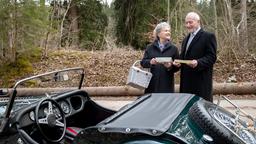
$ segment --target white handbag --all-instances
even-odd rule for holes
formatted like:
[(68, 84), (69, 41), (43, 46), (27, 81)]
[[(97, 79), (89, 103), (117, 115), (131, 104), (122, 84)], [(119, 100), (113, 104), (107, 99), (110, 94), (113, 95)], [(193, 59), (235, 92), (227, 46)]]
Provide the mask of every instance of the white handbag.
[(148, 71), (144, 70), (143, 70), (140, 68), (135, 66), (136, 64), (140, 62), (140, 60), (136, 60), (138, 61), (135, 61), (133, 65), (130, 67), (129, 74), (127, 79), (127, 83), (126, 84), (136, 88), (143, 89), (147, 88), (149, 84), (152, 77), (152, 73)]

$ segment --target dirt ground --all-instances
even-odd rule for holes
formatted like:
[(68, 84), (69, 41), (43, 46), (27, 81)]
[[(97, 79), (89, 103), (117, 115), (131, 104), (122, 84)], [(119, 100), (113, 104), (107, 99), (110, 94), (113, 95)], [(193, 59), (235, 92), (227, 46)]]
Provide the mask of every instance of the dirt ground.
[[(125, 85), (129, 69), (136, 60), (140, 60), (143, 56), (144, 51), (137, 51), (127, 48), (125, 49), (117, 49), (105, 51), (87, 51), (65, 50), (53, 51), (49, 52), (49, 57), (46, 59), (44, 59), (40, 62), (33, 64), (35, 74), (53, 70), (71, 67), (84, 67), (86, 72), (85, 82), (85, 86), (89, 87), (106, 86), (120, 86)], [(243, 58), (232, 60), (225, 60), (219, 57), (218, 58), (214, 67), (214, 71), (213, 80), (218, 83), (227, 82), (256, 82), (256, 57), (253, 55), (249, 55)], [(244, 99), (256, 99), (256, 95), (227, 95), (231, 98)], [(179, 84), (179, 72), (175, 74), (175, 82)]]

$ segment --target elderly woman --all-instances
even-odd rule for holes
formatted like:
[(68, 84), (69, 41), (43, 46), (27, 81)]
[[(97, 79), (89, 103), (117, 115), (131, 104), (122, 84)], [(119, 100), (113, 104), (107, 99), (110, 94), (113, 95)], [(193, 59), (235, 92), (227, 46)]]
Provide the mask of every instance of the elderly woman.
[(154, 30), (155, 38), (154, 42), (148, 45), (147, 45), (143, 58), (141, 62), (142, 67), (146, 68), (150, 68), (150, 70), (153, 75), (153, 76), (148, 87), (145, 91), (145, 93), (170, 93), (174, 92), (174, 73), (180, 69), (176, 67), (172, 64), (172, 61), (159, 61), (159, 57), (171, 57), (173, 61), (174, 59), (178, 59), (179, 55), (179, 53), (177, 47), (171, 43), (170, 25), (169, 24), (165, 22), (161, 22), (156, 26)]

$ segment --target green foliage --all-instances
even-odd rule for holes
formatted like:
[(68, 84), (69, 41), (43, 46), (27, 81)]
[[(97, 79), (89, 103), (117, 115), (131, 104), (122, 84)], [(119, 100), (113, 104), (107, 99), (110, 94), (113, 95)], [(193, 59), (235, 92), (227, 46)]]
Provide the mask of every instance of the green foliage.
[[(32, 72), (33, 70), (31, 62), (34, 62), (39, 60), (41, 56), (41, 50), (38, 46), (40, 45), (42, 37), (45, 32), (46, 27), (48, 22), (47, 18), (48, 14), (47, 9), (48, 8), (39, 6), (35, 1), (31, 0), (22, 0), (14, 2), (3, 0), (0, 3), (0, 39), (1, 43), (0, 48), (0, 58), (3, 61), (0, 65), (0, 85), (4, 87), (8, 87), (13, 84), (16, 78), (20, 77)], [(10, 43), (12, 43), (12, 48), (10, 48)], [(15, 61), (9, 60), (11, 59), (15, 59)], [(12, 57), (15, 56), (15, 58)]]
[(114, 16), (114, 12), (112, 7), (107, 4), (103, 4), (103, 12), (108, 16)]
[[(8, 55), (16, 56), (16, 54), (20, 55), (30, 53), (33, 48), (39, 46), (46, 29), (48, 22), (48, 11), (46, 7), (38, 5), (38, 3), (33, 0), (23, 0), (12, 2), (6, 0), (0, 2), (0, 40), (2, 44), (0, 47), (0, 54), (6, 57), (6, 62), (9, 58)], [(14, 58), (17, 59), (17, 57)]]
[(0, 33), (0, 37), (1, 49), (3, 49), (8, 46), (8, 33), (9, 21), (8, 21), (10, 9), (11, 5), (10, 7), (10, 1), (8, 0), (1, 0), (0, 3), (0, 30), (1, 28)]
[(25, 54), (21, 54), (23, 55), (20, 57), (25, 57), (27, 59), (32, 62), (36, 62), (41, 60), (42, 49), (39, 47), (35, 47), (37, 48), (32, 48), (28, 50), (30, 51)]
[(215, 32), (214, 31), (214, 20), (215, 16), (214, 15), (213, 2), (211, 1), (212, 2), (206, 1), (201, 1), (201, 2), (197, 4), (197, 9), (200, 10), (199, 12), (201, 19), (201, 23), (204, 28), (205, 29), (209, 31)]
[[(123, 43), (127, 45), (131, 45), (138, 49), (142, 49), (146, 47), (144, 46), (151, 41), (152, 36), (152, 32), (156, 24), (162, 21), (167, 21), (168, 17), (167, 8), (167, 1), (165, 0), (142, 1), (136, 0), (130, 1), (132, 0), (117, 0), (114, 2), (114, 6), (117, 23), (117, 32), (116, 34), (118, 38), (118, 41)], [(176, 2), (171, 0), (170, 5), (173, 6)]]
[(18, 10), (20, 14), (20, 15), (17, 16), (17, 24), (19, 25), (18, 32), (18, 39), (20, 39), (18, 45), (21, 45), (20, 50), (24, 51), (24, 49), (30, 48), (40, 44), (40, 42), (45, 31), (47, 25), (46, 25), (48, 21), (47, 20), (47, 14), (48, 16), (47, 9), (44, 7), (39, 7), (34, 1), (30, 0), (26, 0), (23, 4), (21, 4)]
[(24, 58), (18, 58), (18, 60), (16, 62), (2, 65), (0, 69), (0, 73), (2, 82), (2, 86), (5, 87), (9, 87), (15, 82), (15, 78), (18, 77), (23, 76), (28, 73), (31, 73), (33, 71), (32, 66), (32, 65), (28, 59)]
[(104, 35), (105, 29), (108, 23), (107, 15), (103, 12), (103, 7), (99, 0), (77, 0), (77, 4), (79, 11), (79, 18), (80, 38), (80, 43), (82, 48), (88, 49), (90, 48), (95, 50), (100, 48), (102, 44), (102, 41), (104, 44)]
[(0, 85), (3, 87), (10, 87), (15, 81), (17, 77), (21, 77), (33, 72), (33, 69), (32, 62), (36, 62), (40, 61), (41, 55), (41, 49), (39, 48), (33, 48), (35, 49), (30, 49), (30, 53), (19, 55), (18, 54), (17, 61), (16, 61), (12, 63), (6, 63), (2, 65), (0, 65)]

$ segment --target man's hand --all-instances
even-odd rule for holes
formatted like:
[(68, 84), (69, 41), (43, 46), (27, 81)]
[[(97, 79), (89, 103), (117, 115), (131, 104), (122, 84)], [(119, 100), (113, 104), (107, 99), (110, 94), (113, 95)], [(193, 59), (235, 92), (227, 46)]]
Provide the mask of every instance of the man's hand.
[(172, 64), (177, 67), (180, 67), (181, 65), (181, 63), (177, 62), (174, 60), (174, 62)]
[(198, 64), (197, 60), (192, 60), (192, 62), (187, 64), (189, 66), (193, 68), (195, 68)]

